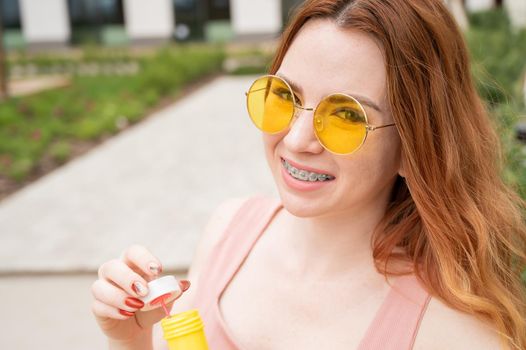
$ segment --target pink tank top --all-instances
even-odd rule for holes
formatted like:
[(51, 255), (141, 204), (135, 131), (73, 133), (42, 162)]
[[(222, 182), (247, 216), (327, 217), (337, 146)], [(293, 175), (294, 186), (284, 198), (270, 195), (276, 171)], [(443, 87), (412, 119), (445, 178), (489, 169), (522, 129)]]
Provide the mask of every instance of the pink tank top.
[[(283, 206), (279, 200), (263, 196), (249, 198), (234, 216), (221, 238), (212, 250), (201, 271), (193, 306), (198, 309), (205, 325), (205, 333), (211, 350), (244, 350), (235, 341), (221, 315), (219, 307), (219, 299), (223, 291), (237, 272), (254, 245), (274, 215)], [(408, 350), (412, 349), (419, 325), (429, 301), (430, 296), (413, 275), (405, 275), (396, 279), (360, 343), (358, 350)]]

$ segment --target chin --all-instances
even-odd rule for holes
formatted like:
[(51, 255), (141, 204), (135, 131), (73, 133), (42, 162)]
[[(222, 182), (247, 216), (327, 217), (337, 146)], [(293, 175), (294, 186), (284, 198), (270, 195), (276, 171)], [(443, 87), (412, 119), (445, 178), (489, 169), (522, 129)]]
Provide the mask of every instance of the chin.
[(330, 211), (327, 205), (327, 202), (321, 199), (315, 199), (311, 201), (305, 199), (304, 197), (296, 195), (287, 191), (286, 189), (278, 188), (279, 192), (280, 198), (284, 208), (291, 214), (297, 217), (307, 218), (308, 217), (315, 217), (322, 216)]

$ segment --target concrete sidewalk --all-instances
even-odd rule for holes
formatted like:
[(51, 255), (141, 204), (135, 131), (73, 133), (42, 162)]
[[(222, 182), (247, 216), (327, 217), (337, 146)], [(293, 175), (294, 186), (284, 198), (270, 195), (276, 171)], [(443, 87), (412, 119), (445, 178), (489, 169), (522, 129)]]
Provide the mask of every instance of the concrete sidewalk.
[(196, 242), (213, 209), (224, 199), (233, 196), (245, 196), (255, 193), (275, 193), (272, 177), (265, 161), (260, 132), (252, 125), (245, 111), (245, 91), (254, 77), (220, 77), (200, 90), (104, 143), (95, 149), (24, 189), (0, 203), (0, 274), (32, 271), (95, 271), (102, 262), (118, 256), (123, 249), (133, 243), (145, 244), (170, 269), (185, 270), (191, 260)]
[(3, 331), (0, 348), (22, 350), (37, 349), (71, 350), (106, 349), (106, 341), (92, 317), (90, 286), (96, 278), (96, 271), (101, 263), (118, 256), (122, 250), (133, 243), (143, 244), (159, 257), (168, 271), (184, 273), (189, 265), (201, 232), (213, 209), (224, 199), (235, 196), (248, 196), (258, 192), (276, 195), (272, 178), (265, 161), (260, 132), (255, 129), (246, 114), (244, 92), (255, 77), (222, 77), (103, 144), (82, 157), (78, 158), (0, 203), (0, 298), (4, 304), (0, 325)]
[[(100, 350), (107, 349), (107, 339), (100, 330), (91, 311), (92, 298), (90, 289), (92, 284), (97, 278), (96, 274), (81, 274), (79, 275), (55, 276), (48, 275), (38, 276), (16, 276), (0, 278), (0, 297), (4, 302), (0, 319), (0, 325), (2, 329), (2, 336), (0, 340), (0, 348), (12, 350)], [(175, 275), (179, 280), (184, 275)]]

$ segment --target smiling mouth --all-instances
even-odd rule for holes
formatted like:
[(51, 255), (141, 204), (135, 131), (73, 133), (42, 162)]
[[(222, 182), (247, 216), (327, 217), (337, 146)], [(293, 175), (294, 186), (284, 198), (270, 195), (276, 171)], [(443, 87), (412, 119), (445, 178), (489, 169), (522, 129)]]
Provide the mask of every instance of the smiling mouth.
[(281, 158), (281, 162), (286, 171), (294, 178), (302, 181), (315, 182), (320, 181), (320, 182), (333, 180), (336, 178), (333, 176), (328, 174), (313, 172), (306, 170), (297, 168), (289, 164), (285, 159)]

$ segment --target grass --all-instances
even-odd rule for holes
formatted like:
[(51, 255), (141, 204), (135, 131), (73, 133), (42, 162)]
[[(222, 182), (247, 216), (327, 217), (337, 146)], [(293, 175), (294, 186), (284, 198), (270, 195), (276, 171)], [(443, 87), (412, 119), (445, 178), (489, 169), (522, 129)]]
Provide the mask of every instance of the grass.
[(255, 48), (244, 50), (229, 52), (228, 56), (229, 60), (234, 61), (237, 66), (228, 72), (231, 75), (242, 75), (261, 74), (259, 75), (268, 74), (273, 56), (273, 51), (266, 50)]
[(145, 116), (145, 112), (157, 104), (161, 99), (176, 96), (185, 85), (199, 78), (221, 70), (224, 54), (222, 47), (188, 47), (180, 46), (176, 48), (164, 48), (152, 56), (139, 58), (141, 68), (138, 74), (133, 76), (118, 76), (74, 77), (70, 87), (43, 92), (32, 96), (16, 98), (12, 98), (0, 104), (0, 177), (5, 177), (20, 182), (25, 180), (38, 166), (43, 159), (50, 159), (59, 164), (67, 161), (71, 154), (72, 143), (81, 140), (96, 140), (116, 133), (126, 125), (135, 123)]

